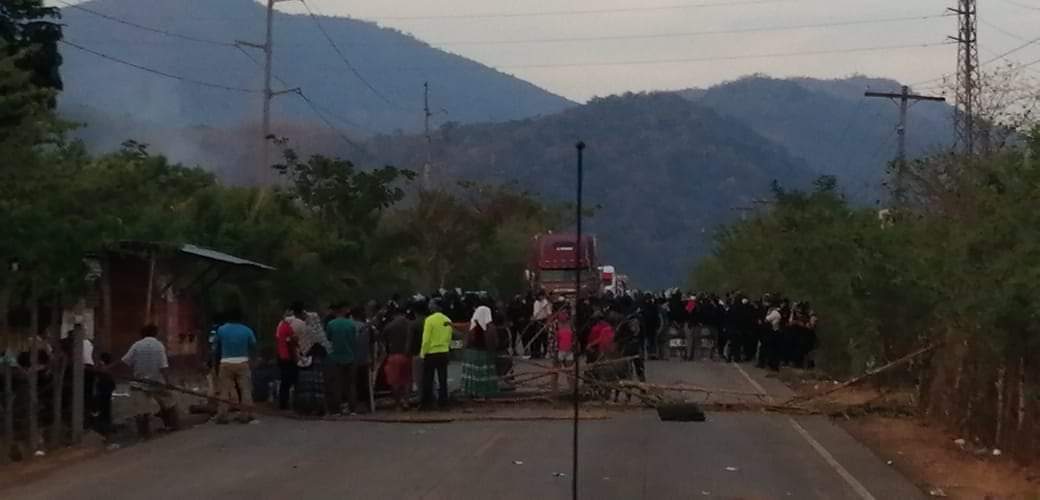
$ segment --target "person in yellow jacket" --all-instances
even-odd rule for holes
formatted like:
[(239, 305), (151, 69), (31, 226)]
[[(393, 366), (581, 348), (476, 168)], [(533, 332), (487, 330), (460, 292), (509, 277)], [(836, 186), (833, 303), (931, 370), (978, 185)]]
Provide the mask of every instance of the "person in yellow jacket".
[(431, 314), (426, 318), (424, 323), (420, 353), (423, 369), (422, 384), (421, 409), (428, 410), (433, 409), (433, 392), (434, 376), (436, 373), (438, 388), (438, 404), (443, 407), (448, 401), (447, 373), (450, 356), (450, 347), (453, 330), (450, 319), (443, 312), (439, 301), (435, 300), (430, 303)]

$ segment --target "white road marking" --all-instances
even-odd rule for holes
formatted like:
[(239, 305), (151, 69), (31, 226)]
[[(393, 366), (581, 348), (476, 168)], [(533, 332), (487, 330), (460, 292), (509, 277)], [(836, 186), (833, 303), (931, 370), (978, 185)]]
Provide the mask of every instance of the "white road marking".
[[(820, 456), (852, 489), (862, 500), (877, 500), (866, 487), (855, 478), (846, 468), (841, 465), (825, 447), (809, 434), (807, 430), (792, 417), (787, 417), (788, 422), (795, 430)], [(773, 397), (737, 363), (732, 363), (755, 390), (764, 396), (769, 403), (776, 402)]]

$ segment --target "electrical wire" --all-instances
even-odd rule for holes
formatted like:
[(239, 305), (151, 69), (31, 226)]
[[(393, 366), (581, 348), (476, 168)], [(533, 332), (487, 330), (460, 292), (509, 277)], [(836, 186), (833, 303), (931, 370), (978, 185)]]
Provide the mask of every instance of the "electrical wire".
[(701, 8), (724, 7), (755, 5), (778, 3), (789, 3), (794, 0), (742, 0), (729, 2), (713, 2), (618, 8), (541, 11), (506, 13), (424, 15), (418, 16), (381, 16), (366, 18), (375, 21), (410, 21), (433, 20), (464, 19), (526, 18), (531, 17), (569, 16), (580, 15), (623, 13), (694, 9)]
[(1004, 3), (1024, 9), (1029, 10), (1036, 11), (1040, 11), (1040, 6), (1032, 6), (1016, 0), (1000, 0)]
[(301, 5), (303, 5), (309, 16), (332, 48), (355, 77), (360, 81), (375, 95), (387, 104), (400, 108), (397, 104), (392, 101), (367, 80), (360, 72), (350, 61), (336, 43), (321, 23), (318, 17), (305, 0), (300, 0)]
[(1029, 40), (1026, 37), (1016, 34), (1005, 29), (998, 25), (989, 22), (982, 18), (978, 18), (978, 22), (999, 32), (1009, 37), (1016, 39), (1020, 41), (1025, 41)]
[(869, 25), (895, 22), (918, 21), (950, 17), (950, 14), (939, 14), (935, 15), (925, 15), (839, 21), (781, 26), (771, 26), (730, 29), (631, 35), (612, 35), (581, 37), (564, 37), (509, 40), (470, 40), (435, 42), (428, 42), (432, 45), (439, 46), (484, 45), (501, 45), (601, 41), (620, 40), (664, 39), (716, 35), (790, 31), (799, 30), (848, 26)]
[(263, 90), (252, 89), (208, 82), (166, 72), (145, 66), (122, 59), (97, 51), (67, 40), (59, 40), (60, 43), (107, 60), (121, 64), (166, 78), (196, 85), (211, 88), (235, 92), (253, 94), (262, 94)]
[[(1020, 51), (1033, 45), (1040, 41), (1040, 36), (1031, 40), (1027, 40), (1023, 43), (1002, 53), (996, 54), (989, 59), (980, 63), (979, 67), (986, 66), (1001, 59), (1006, 59), (1010, 55)], [(915, 86), (938, 81), (954, 75), (951, 73), (946, 73), (934, 78), (913, 83), (911, 86)]]
[(352, 140), (325, 116), (320, 107), (303, 92), (302, 89), (296, 89), (293, 93), (300, 97), (310, 108), (318, 118), (322, 120), (326, 126), (336, 134), (343, 142), (352, 147), (360, 149), (360, 145)]
[(906, 44), (882, 46), (835, 49), (821, 49), (817, 50), (767, 53), (734, 55), (726, 56), (711, 56), (688, 58), (679, 58), (640, 60), (567, 63), (540, 63), (496, 66), (499, 68), (515, 69), (524, 68), (555, 68), (578, 67), (644, 65), (723, 61), (752, 59), (807, 56), (855, 53), (920, 48), (927, 48), (950, 45), (951, 41), (938, 43)]
[[(348, 137), (341, 129), (331, 122), (328, 116), (337, 116), (323, 108), (303, 93), (301, 88), (293, 86), (277, 75), (272, 75), (274, 79), (280, 83), (286, 89), (292, 89), (287, 91), (296, 95), (302, 99), (316, 116), (332, 131), (342, 140), (347, 144), (353, 147), (359, 148), (360, 146)], [(261, 62), (241, 46), (235, 46), (238, 50), (257, 66), (262, 67)], [(336, 118), (352, 126), (363, 129), (360, 125), (344, 118)]]
[(232, 43), (186, 35), (181, 34), (147, 26), (99, 12), (77, 4), (72, 4), (63, 0), (55, 0), (67, 7), (88, 13), (92, 15), (112, 21), (121, 24), (129, 26), (142, 30), (170, 37), (193, 42), (224, 47), (235, 47), (236, 45)]

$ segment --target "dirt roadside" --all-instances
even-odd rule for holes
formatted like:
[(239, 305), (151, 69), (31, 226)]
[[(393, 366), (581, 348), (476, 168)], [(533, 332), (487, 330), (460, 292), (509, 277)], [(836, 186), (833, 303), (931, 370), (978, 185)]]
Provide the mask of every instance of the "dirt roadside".
[[(827, 396), (820, 401), (827, 408), (852, 408), (849, 412), (835, 414), (835, 422), (888, 463), (909, 478), (927, 494), (936, 497), (960, 500), (1040, 500), (1040, 465), (1022, 466), (1002, 454), (994, 455), (993, 450), (977, 447), (969, 442), (958, 444), (959, 437), (914, 415), (912, 399), (908, 394), (880, 392), (868, 384), (850, 387)], [(806, 381), (797, 374), (785, 373), (780, 377), (799, 394), (810, 394), (827, 388), (829, 381)]]

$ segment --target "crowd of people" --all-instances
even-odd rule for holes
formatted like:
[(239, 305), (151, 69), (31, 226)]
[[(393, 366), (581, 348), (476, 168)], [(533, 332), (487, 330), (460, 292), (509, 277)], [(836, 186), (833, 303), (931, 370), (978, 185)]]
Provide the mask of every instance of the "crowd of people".
[[(512, 389), (509, 378), (515, 358), (546, 359), (568, 366), (581, 354), (587, 363), (603, 365), (589, 375), (614, 380), (632, 377), (645, 381), (645, 359), (666, 358), (676, 350), (683, 359), (693, 360), (698, 350), (712, 357), (735, 362), (757, 361), (759, 367), (777, 370), (783, 365), (810, 368), (816, 343), (816, 317), (808, 303), (797, 303), (768, 294), (755, 301), (739, 293), (717, 294), (645, 293), (585, 297), (576, 305), (566, 298), (539, 291), (515, 296), (507, 303), (484, 294), (449, 291), (403, 299), (396, 295), (384, 303), (334, 304), (322, 313), (310, 311), (301, 302), (290, 306), (275, 332), (278, 372), (278, 407), (309, 415), (362, 413), (374, 409), (374, 389), (386, 389), (399, 409), (408, 409), (416, 402), (420, 409), (431, 409), (448, 404), (448, 365), (454, 360), (461, 363), (461, 395), (481, 399)], [(227, 399), (251, 390), (249, 378), (232, 365), (242, 361), (242, 350), (256, 339), (231, 319), (214, 330), (213, 340), (219, 392)]]
[[(757, 362), (759, 367), (776, 370), (785, 365), (803, 368), (813, 367), (817, 319), (810, 305), (768, 294), (756, 300), (737, 292), (721, 295), (702, 293), (638, 293), (584, 297), (576, 304), (569, 298), (538, 291), (516, 296), (504, 303), (485, 294), (449, 291), (403, 299), (396, 295), (385, 302), (337, 303), (318, 313), (297, 302), (290, 306), (273, 333), (277, 384), (257, 376), (258, 338), (237, 307), (224, 312), (210, 333), (210, 394), (218, 402), (214, 421), (225, 424), (231, 421), (230, 403), (241, 408), (235, 416), (238, 421), (251, 422), (254, 392), (266, 384), (275, 387), (277, 407), (307, 416), (353, 414), (374, 411), (376, 390), (389, 395), (398, 409), (432, 410), (449, 404), (448, 367), (451, 362), (461, 363), (460, 395), (467, 398), (487, 398), (512, 389), (513, 364), (519, 359), (549, 359), (559, 366), (571, 366), (579, 355), (589, 367), (584, 378), (594, 392), (610, 396), (609, 382), (627, 379), (646, 380), (645, 360), (677, 356), (693, 361), (699, 354), (733, 362)], [(88, 412), (103, 428), (111, 425), (112, 370), (120, 363), (132, 369), (131, 401), (139, 432), (147, 434), (150, 415), (160, 415), (167, 427), (176, 428), (178, 411), (166, 377), (169, 362), (157, 328), (150, 324), (141, 329), (141, 339), (116, 361), (106, 354), (95, 361), (92, 346), (84, 345), (89, 387)]]

